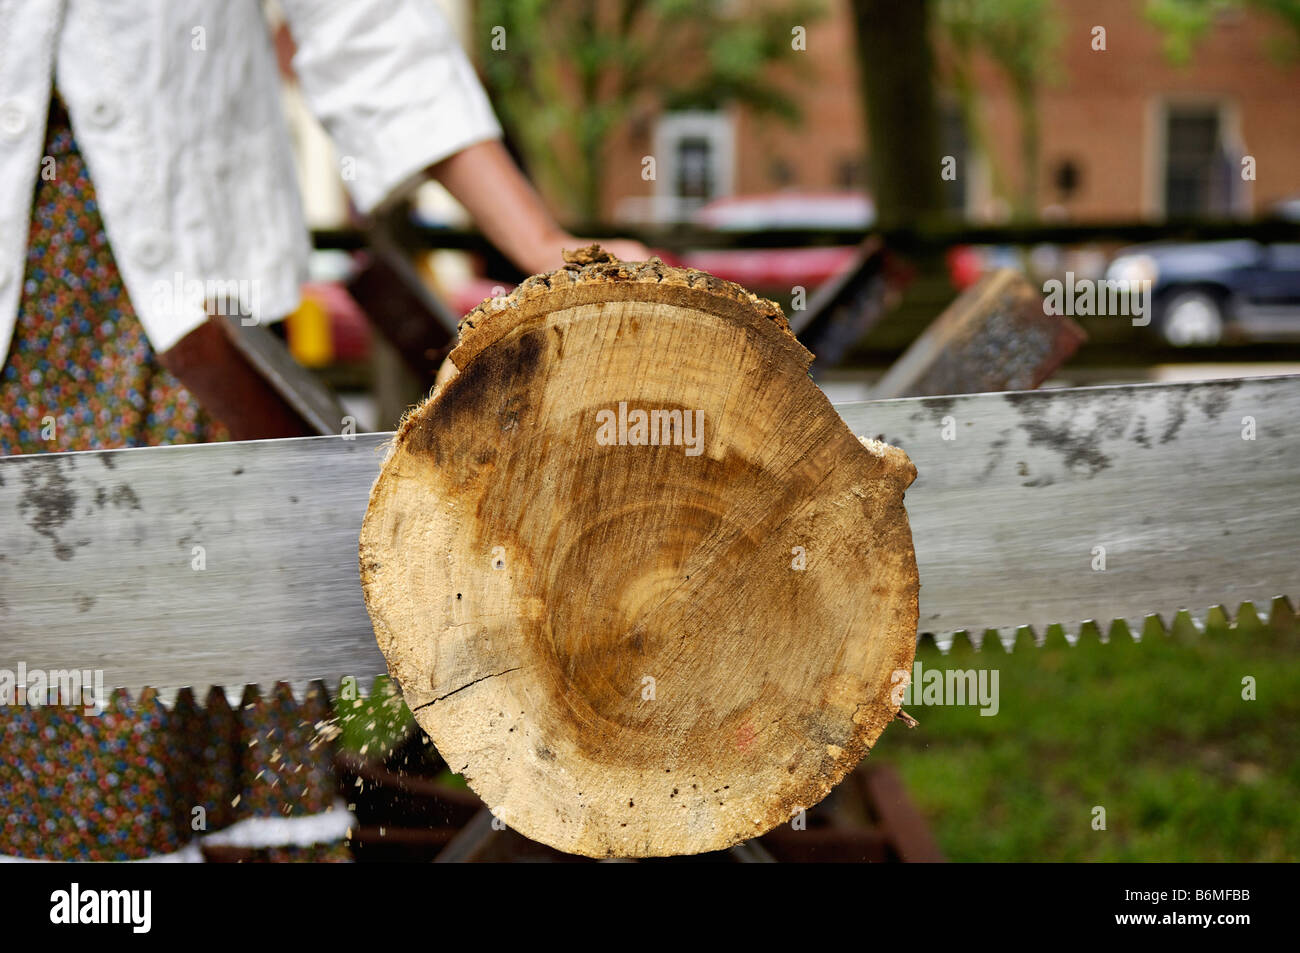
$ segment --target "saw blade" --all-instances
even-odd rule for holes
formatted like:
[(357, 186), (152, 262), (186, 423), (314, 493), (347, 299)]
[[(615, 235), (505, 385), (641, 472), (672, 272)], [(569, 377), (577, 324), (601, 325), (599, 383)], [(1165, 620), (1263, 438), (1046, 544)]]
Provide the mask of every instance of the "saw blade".
[(1105, 631), (1118, 618), (1140, 628), (1153, 613), (1169, 623), (1180, 610), (1202, 625), (1211, 607), (1224, 607), (1231, 618), (1243, 602), (1266, 614), (1274, 599), (1300, 590), (1300, 376), (1165, 384), (1144, 384), (843, 404), (836, 407), (854, 431), (885, 440), (907, 451), (919, 473), (906, 498), (921, 579), (919, 630), (942, 644), (963, 631), (979, 637), (994, 629), (1005, 641), (1028, 626), (1040, 641), (1049, 625), (1060, 624), (1072, 640), (1088, 622)]
[[(1251, 603), (1264, 614), (1275, 597), (1300, 593), (1300, 376), (1192, 383), (1152, 384), (877, 401), (835, 405), (854, 432), (902, 446), (919, 470), (905, 497), (921, 579), (920, 630), (947, 646), (959, 631), (1010, 642), (1027, 626), (1040, 641), (1050, 624), (1061, 624), (1070, 639), (1091, 619), (1105, 632), (1116, 618), (1138, 624), (1150, 614), (1187, 610), (1199, 620), (1210, 607)], [(389, 433), (0, 458), (0, 669), (101, 671), (106, 687), (156, 688), (165, 701), (183, 686), (289, 683), (300, 689), (313, 680), (357, 679), (362, 689), (385, 667), (363, 605), (356, 560), (359, 529)]]

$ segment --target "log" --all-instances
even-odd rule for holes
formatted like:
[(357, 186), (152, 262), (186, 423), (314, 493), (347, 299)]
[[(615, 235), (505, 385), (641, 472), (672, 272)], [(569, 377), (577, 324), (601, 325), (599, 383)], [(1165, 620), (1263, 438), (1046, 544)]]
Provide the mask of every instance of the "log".
[(462, 774), (502, 824), (559, 850), (595, 857), (673, 855), (722, 849), (766, 832), (819, 801), (859, 762), (897, 713), (894, 672), (910, 671), (916, 643), (918, 578), (903, 496), (916, 471), (902, 450), (853, 435), (806, 373), (812, 357), (795, 339), (778, 307), (712, 276), (650, 262), (626, 265), (592, 248), (468, 314), (451, 358), (459, 372), (402, 421), (371, 495), (360, 539), (360, 572), (377, 641), (416, 718), (452, 769)]
[(1012, 269), (999, 269), (989, 273), (957, 297), (893, 365), (873, 390), (872, 399), (918, 396), (933, 396), (1036, 389), (1076, 351), (1086, 338), (1084, 330), (1066, 316), (1045, 313), (1041, 293), (1020, 274)]

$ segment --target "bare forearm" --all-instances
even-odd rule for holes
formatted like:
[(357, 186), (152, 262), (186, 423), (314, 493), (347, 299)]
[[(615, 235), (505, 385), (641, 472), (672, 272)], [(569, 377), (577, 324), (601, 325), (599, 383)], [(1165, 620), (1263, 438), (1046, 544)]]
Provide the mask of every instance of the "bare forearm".
[(430, 171), (466, 209), (489, 240), (525, 272), (531, 273), (559, 267), (558, 249), (567, 237), (499, 141), (489, 140), (472, 145), (434, 165)]
[[(467, 210), (488, 239), (525, 273), (532, 274), (554, 270), (563, 264), (562, 250), (582, 247), (587, 241), (575, 237), (558, 225), (538, 195), (498, 140), (489, 140), (472, 145), (434, 165), (429, 171)], [(639, 242), (625, 239), (603, 239), (599, 244), (622, 260), (644, 260), (651, 252)]]

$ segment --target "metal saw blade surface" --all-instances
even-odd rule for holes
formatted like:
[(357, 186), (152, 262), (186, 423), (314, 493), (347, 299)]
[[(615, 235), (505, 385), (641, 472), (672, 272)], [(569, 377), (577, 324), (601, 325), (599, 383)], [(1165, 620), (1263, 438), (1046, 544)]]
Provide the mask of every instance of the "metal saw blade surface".
[(919, 630), (945, 639), (957, 631), (1009, 633), (1028, 625), (1040, 635), (1057, 622), (1074, 636), (1083, 622), (1134, 621), (1158, 613), (1168, 621), (1182, 608), (1201, 621), (1209, 607), (1223, 606), (1230, 617), (1247, 601), (1266, 614), (1274, 597), (1300, 593), (1300, 376), (1168, 384), (1147, 384), (856, 403), (836, 407), (855, 432), (882, 438), (908, 451), (919, 472), (906, 497), (921, 578)]
[[(889, 400), (835, 405), (854, 432), (893, 443), (908, 451), (920, 474), (905, 496), (921, 578), (920, 630), (945, 638), (953, 633), (1077, 624), (1252, 602), (1263, 612), (1273, 597), (1300, 593), (1300, 376)], [(364, 683), (385, 669), (362, 600), (357, 564), (358, 532), (389, 433), (0, 458), (0, 668), (103, 670), (106, 687), (157, 688), (166, 701), (182, 686), (234, 686), (356, 677)]]

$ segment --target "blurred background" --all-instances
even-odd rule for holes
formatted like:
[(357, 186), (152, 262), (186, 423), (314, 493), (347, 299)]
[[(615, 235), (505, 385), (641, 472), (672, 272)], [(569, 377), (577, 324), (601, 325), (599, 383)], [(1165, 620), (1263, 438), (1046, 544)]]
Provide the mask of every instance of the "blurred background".
[[(578, 234), (640, 236), (665, 257), (738, 282), (787, 306), (852, 266), (855, 246), (868, 231), (882, 234), (891, 253), (886, 311), (864, 334), (819, 350), (818, 377), (837, 399), (865, 395), (871, 383), (957, 293), (993, 266), (1019, 267), (1037, 283), (1070, 271), (1078, 278), (1139, 277), (1154, 281), (1156, 315), (1146, 330), (1114, 317), (1080, 318), (1091, 339), (1069, 364), (1070, 383), (1263, 370), (1300, 361), (1300, 6), (1288, 0), (934, 0), (901, 5), (879, 0), (613, 0), (607, 3), (439, 0), (480, 69), (515, 154), (557, 213)], [(365, 260), (331, 146), (300, 100), (290, 66), (293, 39), (282, 26), (277, 34), (304, 195), (317, 246), (308, 301), (288, 326), (294, 354), (347, 393), (363, 422), (386, 428), (419, 386), (410, 379), (375, 395), (376, 367), (393, 359), (345, 288)], [(430, 183), (392, 225), (405, 259), (454, 321), (483, 298), (511, 287), (521, 276), (464, 226), (468, 219), (439, 186)]]
[[(862, 399), (895, 359), (958, 294), (994, 267), (1018, 268), (1036, 285), (1064, 275), (1150, 279), (1155, 299), (1149, 327), (1115, 316), (1077, 316), (1089, 339), (1045, 386), (1300, 372), (1300, 4), (1292, 0), (504, 0), (440, 0), (484, 78), (514, 154), (566, 225), (579, 235), (639, 237), (669, 261), (706, 270), (780, 302), (794, 320), (845, 285), (863, 287), (869, 318), (811, 322), (804, 339), (817, 354), (816, 380), (835, 399)], [(946, 857), (973, 860), (1292, 860), (1300, 855), (1300, 662), (1293, 616), (1279, 611), (1270, 626), (1177, 626), (1167, 640), (1022, 649), (961, 661), (922, 646), (924, 664), (999, 667), (1003, 697), (999, 717), (982, 718), (975, 708), (925, 709), (918, 729), (888, 731), (871, 760), (893, 765)], [(292, 38), (282, 26), (276, 36), (315, 251), (308, 297), (284, 327), (293, 354), (334, 386), (365, 428), (386, 429), (424, 392), (465, 311), (522, 278), (469, 227), (467, 217), (436, 184), (379, 222), (361, 223), (349, 207), (333, 149), (302, 103), (291, 72)], [(1260, 676), (1259, 700), (1206, 706), (1207, 696), (1234, 700), (1243, 674)], [(870, 234), (886, 250), (864, 271), (863, 242)], [(1108, 831), (1089, 826), (1095, 805), (1107, 806)]]

